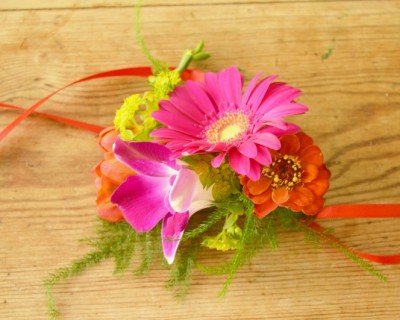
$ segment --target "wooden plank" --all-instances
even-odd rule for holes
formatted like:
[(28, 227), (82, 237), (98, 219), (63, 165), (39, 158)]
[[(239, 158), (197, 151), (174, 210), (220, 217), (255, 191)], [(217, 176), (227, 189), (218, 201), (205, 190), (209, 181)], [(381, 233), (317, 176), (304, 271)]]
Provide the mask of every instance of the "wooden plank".
[[(144, 4), (142, 22), (143, 33), (151, 52), (172, 64), (176, 64), (182, 51), (203, 39), (213, 59), (195, 66), (208, 70), (217, 70), (234, 64), (245, 70), (248, 78), (262, 70), (267, 74), (280, 74), (280, 79), (304, 90), (300, 101), (310, 106), (309, 114), (294, 119), (321, 145), (333, 175), (327, 203), (399, 203), (400, 199), (400, 84), (398, 80), (400, 69), (400, 4), (396, 1), (307, 1), (303, 2), (275, 1), (264, 2), (230, 1), (154, 1)], [(130, 274), (114, 278), (111, 260), (80, 276), (55, 288), (63, 319), (265, 319), (397, 319), (400, 315), (398, 300), (400, 272), (397, 266), (376, 266), (390, 278), (387, 284), (381, 283), (325, 245), (316, 250), (304, 243), (301, 235), (284, 232), (280, 237), (280, 250), (273, 252), (265, 251), (248, 266), (241, 269), (225, 299), (216, 298), (224, 279), (194, 272), (192, 291), (183, 302), (178, 302), (162, 287), (168, 272), (157, 264), (147, 277), (135, 277)], [(93, 234), (95, 222), (95, 190), (90, 170), (102, 157), (96, 146), (96, 137), (33, 115), (0, 144), (0, 319), (46, 319), (42, 281), (50, 272), (87, 252), (88, 248), (78, 240)], [(134, 10), (130, 1), (3, 1), (0, 5), (0, 101), (27, 107), (43, 96), (73, 80), (88, 74), (110, 69), (147, 64), (134, 39), (133, 24)], [(43, 106), (43, 110), (103, 125), (111, 125), (114, 112), (125, 96), (145, 89), (145, 81), (130, 79), (109, 79), (90, 82), (64, 91)], [(400, 251), (400, 224), (394, 220), (377, 219), (373, 220), (342, 220), (323, 223), (335, 228), (335, 235), (355, 249), (380, 254), (394, 254)], [(224, 261), (228, 255), (210, 252), (202, 258), (202, 262), (212, 264)], [(16, 112), (0, 110), (0, 129), (15, 118)]]
[[(105, 8), (116, 8), (120, 7), (129, 8), (133, 8), (137, 2), (136, 0), (52, 0), (30, 1), (21, 1), (3, 0), (0, 4), (0, 10), (41, 10), (68, 9)], [(142, 7), (161, 7), (170, 6), (177, 7), (186, 6), (195, 6), (199, 4), (192, 0), (142, 0)], [(217, 0), (206, 0), (201, 1), (201, 5), (217, 5), (221, 4), (226, 5), (249, 4), (248, 0), (225, 1)], [(277, 1), (271, 0), (254, 0), (250, 3), (272, 3)], [(302, 2), (315, 2), (315, 0), (306, 0)], [(285, 0), (284, 2), (293, 2), (297, 0)]]

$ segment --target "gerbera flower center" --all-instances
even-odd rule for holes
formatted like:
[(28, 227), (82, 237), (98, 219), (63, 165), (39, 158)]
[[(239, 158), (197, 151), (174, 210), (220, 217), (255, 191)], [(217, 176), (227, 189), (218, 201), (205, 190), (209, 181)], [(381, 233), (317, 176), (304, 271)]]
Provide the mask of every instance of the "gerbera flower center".
[(293, 187), (301, 182), (302, 171), (302, 167), (299, 161), (297, 156), (277, 154), (274, 161), (272, 162), (270, 166), (263, 168), (262, 173), (265, 176), (272, 179), (271, 187), (274, 189), (281, 187), (285, 187), (289, 191), (293, 189)]
[(206, 130), (205, 133), (208, 142), (212, 144), (223, 142), (231, 142), (239, 138), (243, 133), (247, 131), (250, 123), (249, 117), (245, 114), (241, 112), (230, 112), (224, 114), (224, 116), (220, 118), (209, 126)]

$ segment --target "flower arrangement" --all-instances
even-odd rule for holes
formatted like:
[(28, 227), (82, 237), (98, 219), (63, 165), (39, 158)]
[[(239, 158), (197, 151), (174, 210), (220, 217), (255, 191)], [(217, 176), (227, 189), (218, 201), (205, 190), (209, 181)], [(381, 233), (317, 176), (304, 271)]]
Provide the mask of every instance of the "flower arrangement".
[[(315, 219), (354, 217), (400, 217), (398, 205), (380, 205), (378, 209), (373, 205), (355, 205), (324, 207), (324, 197), (329, 187), (330, 172), (324, 163), (323, 154), (312, 138), (297, 125), (286, 121), (287, 116), (298, 116), (307, 112), (308, 107), (295, 101), (302, 92), (286, 83), (276, 81), (277, 77), (258, 74), (248, 81), (235, 65), (216, 72), (205, 72), (187, 69), (191, 61), (199, 61), (209, 58), (210, 54), (203, 52), (204, 45), (201, 41), (194, 50), (186, 50), (178, 67), (172, 68), (152, 57), (138, 32), (139, 41), (152, 66), (152, 71), (148, 78), (150, 89), (146, 93), (130, 95), (116, 113), (113, 126), (101, 130), (98, 144), (105, 157), (93, 169), (97, 191), (96, 205), (99, 218), (97, 237), (88, 241), (93, 250), (80, 259), (52, 274), (45, 282), (50, 316), (57, 320), (59, 314), (52, 293), (53, 288), (59, 281), (67, 279), (108, 258), (115, 258), (115, 272), (125, 271), (140, 250), (141, 261), (137, 274), (144, 274), (156, 259), (161, 258), (172, 273), (166, 287), (174, 289), (178, 297), (186, 294), (190, 284), (190, 275), (195, 267), (210, 274), (226, 274), (227, 278), (220, 294), (225, 294), (238, 268), (248, 262), (260, 250), (266, 247), (277, 249), (277, 235), (280, 229), (304, 232), (307, 241), (316, 244), (323, 240), (339, 250), (366, 270), (381, 279), (386, 279), (369, 261), (384, 263), (400, 263), (400, 255), (376, 256), (352, 250), (335, 238), (331, 230), (323, 229)], [(202, 250), (231, 251), (230, 260), (220, 266), (207, 266), (202, 264), (197, 255)], [(107, 72), (79, 80), (73, 83), (114, 75), (148, 75), (141, 68), (131, 70)], [(69, 119), (43, 114), (54, 119), (83, 129), (99, 132), (98, 128)], [(56, 93), (56, 91), (36, 104), (0, 134), (0, 139), (42, 103)]]

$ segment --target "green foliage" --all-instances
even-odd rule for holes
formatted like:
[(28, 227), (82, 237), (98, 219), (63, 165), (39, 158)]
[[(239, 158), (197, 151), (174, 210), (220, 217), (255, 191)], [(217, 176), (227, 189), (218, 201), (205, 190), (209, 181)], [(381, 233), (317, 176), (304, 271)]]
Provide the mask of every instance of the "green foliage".
[(157, 59), (152, 56), (145, 43), (141, 30), (141, 5), (142, 1), (141, 0), (137, 0), (136, 3), (135, 29), (135, 31), (136, 39), (140, 47), (142, 52), (145, 56), (153, 68), (154, 72), (156, 73), (160, 72), (165, 69), (165, 64), (164, 64)]
[(79, 275), (89, 268), (98, 264), (108, 258), (114, 258), (115, 264), (115, 273), (120, 273), (126, 271), (131, 264), (137, 248), (141, 246), (142, 256), (142, 262), (137, 272), (141, 274), (148, 270), (151, 264), (153, 255), (161, 256), (161, 250), (157, 250), (158, 246), (154, 243), (159, 242), (160, 227), (156, 228), (145, 234), (136, 233), (127, 222), (115, 223), (110, 223), (99, 219), (96, 238), (85, 241), (92, 247), (92, 251), (88, 253), (81, 258), (74, 261), (68, 266), (59, 269), (48, 277), (44, 282), (47, 301), (48, 312), (52, 320), (58, 319), (59, 313), (54, 299), (53, 290), (54, 286), (61, 281), (66, 280), (74, 276)]
[(320, 238), (311, 230), (313, 229), (304, 228), (302, 224), (298, 221), (311, 221), (312, 217), (305, 215), (301, 213), (296, 213), (287, 208), (282, 207), (278, 207), (275, 211), (278, 217), (283, 228), (292, 231), (303, 232), (305, 237), (305, 242), (314, 246), (315, 247), (319, 247), (320, 243)]
[(232, 208), (236, 205), (235, 199), (229, 198), (224, 201), (220, 203), (218, 203), (214, 211), (208, 215), (206, 219), (198, 224), (195, 228), (187, 230), (184, 234), (182, 238), (182, 242), (194, 239), (199, 237), (216, 225), (231, 212)]
[(208, 59), (211, 55), (209, 53), (203, 52), (204, 46), (204, 42), (200, 41), (194, 50), (186, 50), (183, 55), (177, 68), (177, 70), (181, 73), (185, 71), (191, 62), (192, 61), (200, 61)]
[[(211, 274), (225, 274), (227, 278), (219, 295), (224, 297), (239, 268), (247, 263), (261, 250), (267, 247), (274, 251), (278, 246), (277, 235), (279, 228), (304, 233), (306, 242), (316, 245), (322, 240), (341, 252), (368, 272), (386, 282), (385, 277), (369, 263), (361, 258), (335, 238), (330, 230), (325, 229), (316, 224), (313, 219), (300, 213), (296, 213), (286, 208), (279, 208), (262, 219), (258, 219), (254, 214), (254, 204), (241, 193), (233, 195), (216, 204), (215, 210), (207, 215), (205, 219), (188, 230), (183, 237), (174, 264), (168, 267), (170, 271), (170, 277), (166, 284), (166, 288), (173, 290), (177, 298), (183, 298), (187, 293), (190, 286), (192, 273), (196, 267), (202, 271)], [(156, 258), (162, 257), (162, 252), (160, 234), (161, 228), (160, 224), (150, 232), (144, 233), (136, 233), (126, 222), (118, 223), (109, 223), (99, 219), (96, 238), (86, 241), (93, 249), (81, 258), (72, 262), (69, 266), (61, 268), (44, 281), (46, 292), (48, 312), (52, 320), (58, 319), (59, 314), (53, 294), (53, 288), (59, 282), (81, 274), (87, 269), (99, 263), (108, 258), (114, 258), (115, 264), (115, 273), (121, 273), (127, 270), (136, 256), (141, 257), (140, 265), (135, 271), (135, 275), (141, 275), (148, 271)], [(206, 266), (198, 263), (198, 253), (203, 249), (201, 245), (203, 241), (217, 230), (221, 230), (221, 224), (223, 230), (235, 230), (239, 228), (241, 232), (236, 232), (235, 250), (229, 261), (221, 265), (213, 266)]]
[(235, 275), (239, 267), (245, 263), (247, 259), (249, 253), (248, 248), (248, 244), (251, 240), (252, 230), (254, 230), (254, 220), (256, 219), (254, 216), (254, 206), (252, 202), (248, 199), (242, 196), (243, 206), (244, 204), (245, 219), (246, 217), (245, 224), (243, 230), (242, 237), (239, 242), (238, 247), (227, 269), (227, 278), (223, 287), (222, 291), (220, 292), (220, 296), (224, 296), (226, 293), (229, 286), (232, 282)]
[(166, 284), (166, 288), (174, 291), (176, 297), (180, 299), (184, 298), (188, 292), (191, 284), (191, 279), (192, 273), (196, 265), (197, 256), (200, 248), (199, 240), (194, 240), (195, 244), (187, 242), (185, 244), (181, 245), (177, 254), (174, 264), (170, 268), (170, 277)]
[(51, 319), (55, 320), (59, 318), (59, 314), (53, 294), (53, 289), (56, 284), (62, 280), (66, 280), (74, 276), (78, 275), (88, 268), (97, 264), (107, 258), (111, 255), (111, 251), (108, 252), (94, 251), (87, 254), (81, 258), (73, 262), (70, 266), (59, 269), (55, 273), (51, 274), (49, 278), (44, 281), (45, 290), (47, 301), (48, 313)]
[[(138, 275), (143, 275), (149, 270), (151, 266), (155, 256), (161, 257), (162, 253), (161, 243), (160, 236), (161, 229), (160, 224), (150, 231), (144, 234), (140, 234), (141, 236), (141, 242), (140, 240), (141, 245), (142, 261), (135, 273)], [(135, 231), (131, 229), (131, 233)]]

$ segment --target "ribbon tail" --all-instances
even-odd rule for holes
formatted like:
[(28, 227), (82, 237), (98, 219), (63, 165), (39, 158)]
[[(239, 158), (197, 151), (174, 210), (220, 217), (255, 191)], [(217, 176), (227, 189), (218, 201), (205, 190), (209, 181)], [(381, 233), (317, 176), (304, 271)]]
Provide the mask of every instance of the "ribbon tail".
[[(90, 132), (92, 132), (98, 135), (103, 129), (104, 131), (104, 127), (93, 124), (83, 122), (69, 118), (60, 116), (53, 114), (36, 111), (33, 112), (33, 113), (56, 121), (76, 128)], [(24, 108), (12, 105), (1, 103), (0, 102), (0, 107), (5, 108), (22, 111), (26, 110)]]
[[(147, 77), (152, 75), (152, 71), (150, 67), (134, 67), (132, 68), (127, 68), (108, 71), (94, 74), (80, 79), (68, 84), (65, 86), (49, 94), (35, 103), (27, 109), (8, 125), (0, 132), (0, 141), (4, 139), (10, 132), (39, 107), (53, 96), (63, 90), (76, 84), (87, 81), (95, 79), (112, 77), (127, 76)], [(71, 120), (69, 124), (71, 125)]]
[(334, 205), (325, 207), (324, 209), (315, 216), (315, 219), (325, 219), (348, 218), (400, 218), (400, 204), (345, 204), (341, 205)]

